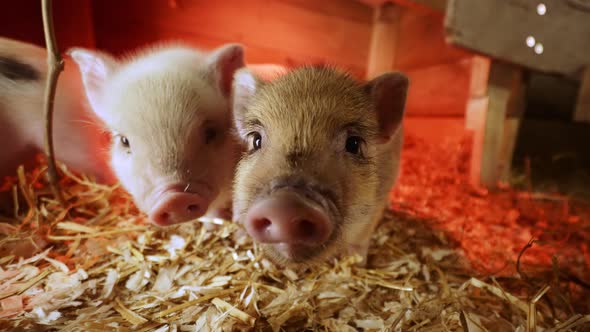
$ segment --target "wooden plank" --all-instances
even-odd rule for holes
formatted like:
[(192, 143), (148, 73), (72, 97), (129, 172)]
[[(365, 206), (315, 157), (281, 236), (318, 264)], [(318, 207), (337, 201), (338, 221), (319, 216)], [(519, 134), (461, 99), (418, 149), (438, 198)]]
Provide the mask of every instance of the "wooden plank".
[[(73, 46), (94, 47), (95, 43), (92, 20), (91, 4), (90, 0), (60, 0), (53, 3), (53, 9), (55, 30), (58, 47), (62, 52)], [(0, 13), (0, 33), (2, 37), (10, 38), (34, 44), (45, 48), (45, 41), (43, 31), (41, 11), (41, 2), (38, 0), (20, 0), (18, 1), (11, 1), (3, 3)]]
[[(445, 22), (448, 42), (488, 55), (492, 57), (540, 71), (574, 76), (590, 63), (590, 37), (590, 6), (585, 10), (573, 5), (574, 1), (558, 0), (543, 0), (545, 10), (541, 16), (536, 8), (541, 2), (526, 0), (508, 0), (504, 1), (492, 0), (449, 0)], [(527, 37), (531, 45), (527, 46)]]
[(398, 35), (397, 40), (397, 44), (400, 51), (396, 54), (395, 67), (405, 70), (454, 62), (463, 59), (472, 57), (473, 54), (461, 48), (450, 45), (445, 42), (445, 34), (443, 21), (443, 17), (430, 15), (414, 10), (402, 10), (399, 26), (399, 31), (403, 32)]
[(92, 13), (92, 6), (90, 0), (62, 0), (58, 1), (53, 1), (54, 5), (54, 21), (57, 41), (59, 47), (63, 52), (72, 47), (79, 47), (94, 48), (96, 44), (94, 32), (94, 27)]
[(400, 14), (400, 7), (390, 3), (386, 3), (375, 9), (367, 68), (367, 79), (372, 79), (386, 72), (392, 71), (394, 65)]
[(276, 1), (280, 1), (288, 4), (292, 6), (298, 6), (308, 10), (320, 13), (327, 16), (332, 16), (340, 19), (344, 19), (358, 22), (362, 24), (367, 24), (367, 19), (372, 17), (374, 9), (369, 5), (354, 1), (346, 0), (315, 1), (303, 0), (273, 0)]
[(392, 2), (405, 7), (418, 11), (430, 14), (435, 14), (440, 16), (444, 15), (447, 4), (447, 0), (360, 0), (360, 2), (364, 3), (371, 6), (377, 7), (382, 5), (388, 2)]
[[(255, 60), (248, 53), (250, 49), (261, 50), (256, 53), (264, 57), (267, 61), (280, 64), (316, 62), (324, 61), (351, 70), (365, 72), (372, 24), (371, 10), (361, 10), (354, 19), (348, 19), (352, 14), (349, 8), (358, 9), (359, 3), (342, 0), (331, 0), (323, 1), (314, 8), (312, 2), (304, 6), (298, 1), (235, 0), (213, 1), (205, 0), (179, 1), (177, 7), (170, 6), (168, 1), (156, 0), (102, 0), (93, 2), (97, 44), (100, 48), (118, 53), (161, 40), (181, 40), (197, 45), (207, 44), (213, 47), (226, 42), (239, 42), (246, 46), (246, 56), (248, 61)], [(362, 16), (366, 16), (365, 22), (361, 22)], [(333, 11), (328, 13), (330, 7)]]
[(481, 151), (481, 158), (479, 184), (491, 188), (495, 187), (498, 183), (509, 170), (514, 144), (518, 127), (518, 121), (514, 121), (509, 118), (519, 118), (522, 114), (522, 101), (520, 97), (522, 93), (522, 74), (521, 70), (509, 65), (493, 61), (490, 68), (488, 87), (488, 106), (483, 127), (483, 137)]
[(583, 122), (590, 123), (590, 65), (585, 70), (582, 78), (580, 88), (578, 94), (577, 102), (574, 114), (574, 121), (579, 122)]
[(425, 11), (443, 15), (445, 12), (447, 4), (447, 0), (391, 0), (400, 5), (407, 6), (407, 7), (419, 10), (425, 10)]
[(459, 61), (414, 69), (410, 70), (404, 70), (410, 79), (410, 86), (406, 108), (408, 115), (439, 116), (464, 116), (465, 112), (466, 103), (469, 97), (469, 91), (471, 72), (471, 59), (464, 59)]

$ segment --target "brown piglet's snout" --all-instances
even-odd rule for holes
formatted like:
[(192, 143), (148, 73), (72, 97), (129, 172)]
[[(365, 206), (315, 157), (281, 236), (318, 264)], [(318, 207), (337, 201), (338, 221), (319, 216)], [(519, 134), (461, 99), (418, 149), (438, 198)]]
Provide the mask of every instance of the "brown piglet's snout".
[(277, 191), (255, 203), (246, 215), (245, 226), (249, 234), (257, 241), (263, 243), (315, 246), (325, 243), (330, 237), (333, 231), (333, 225), (323, 208), (317, 204), (303, 197), (303, 195), (293, 188), (286, 187)]

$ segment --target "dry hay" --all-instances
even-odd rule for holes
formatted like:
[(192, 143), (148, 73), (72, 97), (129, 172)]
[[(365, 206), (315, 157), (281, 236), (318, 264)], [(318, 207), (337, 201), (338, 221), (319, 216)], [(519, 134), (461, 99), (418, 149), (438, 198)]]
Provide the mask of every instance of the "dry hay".
[[(473, 278), (459, 252), (450, 249), (443, 233), (430, 231), (418, 220), (398, 212), (387, 215), (374, 236), (367, 268), (357, 267), (355, 257), (342, 258), (306, 271), (280, 268), (263, 258), (247, 237), (238, 236), (239, 226), (224, 221), (216, 231), (210, 231), (197, 222), (161, 229), (148, 225), (132, 204), (128, 195), (118, 188), (102, 186), (68, 173), (62, 183), (69, 206), (66, 210), (54, 200), (41, 176), (45, 172), (41, 169), (28, 174), (21, 171), (11, 190), (22, 192), (26, 208), (13, 221), (1, 223), (1, 247), (22, 250), (48, 240), (47, 249), (28, 259), (6, 256), (0, 258), (0, 327), (13, 330), (120, 331), (216, 331), (249, 330), (296, 331), (303, 330), (336, 331), (535, 331), (574, 330), (590, 320), (590, 316), (575, 315), (544, 301), (548, 287), (541, 287), (518, 298), (502, 288), (501, 280)], [(531, 289), (520, 280), (514, 278), (509, 283), (517, 289)]]

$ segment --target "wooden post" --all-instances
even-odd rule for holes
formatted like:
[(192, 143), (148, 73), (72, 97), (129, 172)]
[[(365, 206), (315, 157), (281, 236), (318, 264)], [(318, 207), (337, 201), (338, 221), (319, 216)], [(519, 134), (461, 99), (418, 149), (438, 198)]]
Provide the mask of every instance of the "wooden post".
[(492, 188), (496, 186), (500, 180), (507, 180), (509, 175), (513, 152), (520, 122), (524, 107), (524, 89), (522, 83), (522, 72), (519, 68), (503, 63), (492, 61), (490, 69), (488, 84), (488, 107), (486, 112), (481, 153), (480, 184), (487, 187)]
[(485, 115), (485, 110), (487, 107), (487, 89), (490, 66), (490, 59), (482, 56), (474, 56), (471, 63), (471, 75), (469, 89), (469, 96), (466, 107), (465, 116), (465, 121), (466, 129), (470, 130), (474, 130), (478, 128), (477, 124), (481, 122), (479, 119)]
[(587, 66), (584, 71), (582, 78), (577, 100), (576, 108), (574, 114), (574, 121), (579, 122), (583, 122), (590, 123), (590, 66)]
[(395, 55), (397, 40), (397, 33), (401, 8), (395, 4), (389, 3), (385, 3), (374, 10), (374, 17), (372, 34), (371, 38), (367, 68), (367, 79), (371, 79), (393, 69), (395, 61)]
[(470, 170), (470, 176), (469, 174), (470, 183), (476, 186), (480, 184), (481, 167), (482, 153), (486, 111), (488, 106), (488, 101), (487, 90), (490, 67), (490, 59), (482, 56), (474, 56), (472, 60), (470, 85), (469, 92), (469, 98), (467, 102), (465, 114), (465, 124), (466, 130), (471, 136), (472, 147), (471, 151)]

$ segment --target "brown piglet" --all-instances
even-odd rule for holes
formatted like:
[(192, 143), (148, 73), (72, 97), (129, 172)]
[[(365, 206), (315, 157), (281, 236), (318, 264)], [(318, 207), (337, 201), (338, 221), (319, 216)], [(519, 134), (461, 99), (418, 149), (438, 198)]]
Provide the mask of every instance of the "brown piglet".
[(386, 73), (366, 83), (358, 82), (349, 75), (334, 68), (322, 66), (295, 69), (270, 82), (264, 82), (247, 69), (237, 70), (234, 80), (234, 120), (239, 137), (247, 147), (237, 167), (234, 182), (233, 210), (235, 219), (244, 225), (246, 230), (272, 260), (280, 264), (308, 264), (327, 259), (341, 253), (353, 253), (366, 259), (370, 238), (388, 203), (388, 195), (398, 175), (402, 140), (402, 123), (409, 80), (402, 73)]

